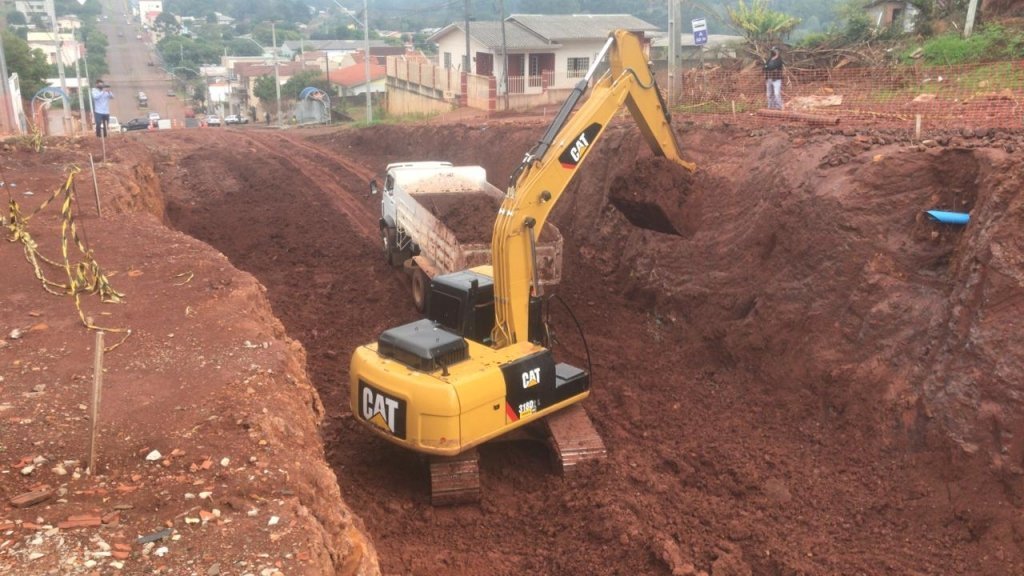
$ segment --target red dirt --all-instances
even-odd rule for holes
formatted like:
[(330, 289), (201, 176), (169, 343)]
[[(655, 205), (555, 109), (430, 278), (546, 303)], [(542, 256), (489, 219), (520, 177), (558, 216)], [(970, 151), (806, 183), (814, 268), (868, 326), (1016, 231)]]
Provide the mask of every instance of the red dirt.
[(456, 238), (465, 243), (490, 243), (496, 216), (501, 205), (501, 198), (479, 193), (431, 193), (429, 194), (413, 194), (412, 197), (452, 230)]
[[(244, 378), (248, 348), (229, 357), (205, 351), (206, 342), (269, 341), (273, 353), (286, 336), (270, 337), (275, 320), (258, 315), (237, 338), (226, 333), (255, 305), (215, 298), (201, 342), (173, 346), (191, 296), (164, 281), (188, 268), (212, 299), (242, 280), (231, 264), (258, 278), (285, 331), (308, 351), (307, 370), (327, 412), (321, 436), (345, 500), (365, 524), (385, 573), (504, 574), (974, 574), (997, 575), (1024, 572), (1021, 511), (1024, 440), (1014, 435), (1024, 421), (1018, 398), (1024, 348), (1020, 345), (1022, 224), (1020, 135), (1003, 133), (938, 135), (926, 148), (897, 133), (848, 134), (822, 129), (754, 133), (721, 127), (681, 131), (685, 157), (698, 163), (697, 174), (668, 182), (631, 126), (611, 126), (552, 215), (567, 240), (561, 294), (585, 330), (593, 361), (594, 393), (585, 405), (609, 447), (609, 461), (565, 480), (552, 473), (543, 447), (521, 441), (482, 447), (483, 502), (478, 506), (432, 508), (422, 459), (368, 435), (350, 419), (346, 399), (348, 354), (387, 328), (416, 318), (402, 275), (387, 268), (376, 247), (376, 200), (365, 192), (370, 175), (391, 161), (441, 159), (484, 166), (499, 188), (543, 130), (542, 124), (492, 123), (278, 133), (255, 129), (148, 134), (134, 141), (149, 150), (119, 151), (125, 175), (154, 158), (170, 224), (221, 251), (231, 263), (144, 217), (121, 216), (91, 236), (115, 262), (137, 262), (166, 316), (130, 314), (133, 325), (151, 327), (154, 343), (132, 336), (121, 353), (134, 379), (165, 401), (121, 417), (161, 433), (206, 422), (205, 407), (243, 419), (251, 411), (285, 427), (300, 417), (285, 393), (295, 389), (277, 368), (266, 381), (272, 400), (206, 384)], [(35, 372), (12, 364), (11, 353), (27, 337), (0, 351), (5, 387), (0, 400), (29, 410), (20, 393), (52, 375), (86, 373), (87, 361), (48, 344)], [(53, 322), (18, 252), (6, 248), (1, 264), (18, 273), (17, 299), (0, 311), (3, 327), (27, 324), (23, 310), (46, 310), (50, 334), (84, 334), (73, 321)], [(242, 515), (231, 527), (232, 538), (254, 537), (245, 552), (189, 541), (197, 571), (221, 556), (251, 560), (257, 550), (276, 553), (288, 570), (312, 573), (321, 565), (288, 558)], [(289, 475), (275, 478), (278, 493), (302, 503), (303, 467), (316, 465), (317, 445), (286, 458), (270, 450)], [(4, 441), (12, 460), (39, 452), (31, 443), (81, 437), (79, 432), (24, 424), (16, 442)], [(666, 234), (621, 206), (630, 195), (670, 207), (676, 234)], [(226, 420), (191, 437), (188, 455), (243, 445)], [(223, 360), (181, 378), (156, 370), (167, 350)], [(157, 439), (135, 436), (117, 444), (111, 472), (119, 478), (139, 468), (137, 453)], [(971, 211), (970, 226), (943, 227), (921, 217), (930, 208)], [(135, 494), (164, 513), (147, 512), (151, 525), (177, 511), (153, 484)], [(586, 362), (582, 345), (569, 337), (557, 352), (576, 365)], [(27, 550), (22, 529), (0, 552), (0, 563)], [(326, 493), (306, 503), (315, 517), (340, 503)], [(0, 477), (5, 494), (30, 486), (15, 471)], [(558, 334), (575, 334), (566, 314), (554, 313)], [(0, 520), (34, 518), (38, 510), (0, 512)]]

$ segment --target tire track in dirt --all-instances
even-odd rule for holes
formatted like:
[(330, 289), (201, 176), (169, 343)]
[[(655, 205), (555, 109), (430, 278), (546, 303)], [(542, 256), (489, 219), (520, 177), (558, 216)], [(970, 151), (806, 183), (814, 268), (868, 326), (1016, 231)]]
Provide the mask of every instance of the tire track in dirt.
[[(368, 171), (335, 155), (329, 154), (292, 136), (253, 132), (249, 136), (249, 141), (266, 153), (282, 159), (320, 186), (331, 200), (333, 205), (347, 216), (354, 230), (366, 238), (375, 241), (379, 235), (378, 221), (379, 217), (374, 203), (360, 200), (355, 190), (367, 189), (369, 180), (372, 176)], [(282, 141), (289, 145), (282, 148)]]

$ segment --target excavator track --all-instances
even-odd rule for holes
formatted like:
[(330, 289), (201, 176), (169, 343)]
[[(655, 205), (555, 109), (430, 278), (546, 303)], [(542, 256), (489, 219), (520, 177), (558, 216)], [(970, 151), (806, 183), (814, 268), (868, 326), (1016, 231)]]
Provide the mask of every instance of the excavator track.
[(453, 457), (430, 456), (431, 498), (432, 504), (436, 506), (446, 506), (469, 503), (475, 503), (480, 501), (481, 495), (477, 449), (473, 449)]
[(607, 457), (607, 449), (583, 407), (578, 402), (545, 418), (555, 466), (562, 475), (572, 474), (578, 465), (585, 462), (602, 460)]

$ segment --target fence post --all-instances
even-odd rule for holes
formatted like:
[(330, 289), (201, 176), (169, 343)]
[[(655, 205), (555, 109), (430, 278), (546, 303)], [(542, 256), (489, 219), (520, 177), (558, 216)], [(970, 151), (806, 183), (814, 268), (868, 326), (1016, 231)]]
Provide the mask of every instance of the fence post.
[(96, 332), (94, 359), (94, 374), (91, 403), (90, 422), (91, 426), (87, 470), (90, 475), (96, 475), (96, 459), (98, 426), (101, 398), (104, 348), (103, 339), (104, 333), (101, 329)]

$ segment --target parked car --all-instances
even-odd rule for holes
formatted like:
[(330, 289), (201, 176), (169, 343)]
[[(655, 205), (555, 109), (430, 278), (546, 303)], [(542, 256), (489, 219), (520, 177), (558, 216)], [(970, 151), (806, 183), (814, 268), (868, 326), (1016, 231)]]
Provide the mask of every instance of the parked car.
[(166, 94), (167, 94), (168, 97), (176, 97), (177, 94), (176, 93), (174, 89), (168, 89)]
[(243, 115), (233, 114), (225, 117), (225, 124), (247, 124), (249, 118)]
[(117, 116), (109, 116), (108, 123), (108, 133), (115, 133), (120, 132), (122, 127), (118, 120)]
[(215, 115), (210, 115), (206, 117), (206, 122), (207, 126), (217, 126), (217, 127), (221, 126), (221, 121), (219, 117)]
[(138, 130), (145, 130), (149, 128), (150, 124), (150, 119), (147, 117), (141, 117), (132, 119), (121, 125), (120, 129), (123, 132)]
[(155, 123), (159, 121), (161, 118), (158, 112), (152, 111), (153, 112), (149, 112), (148, 117), (149, 120)]

